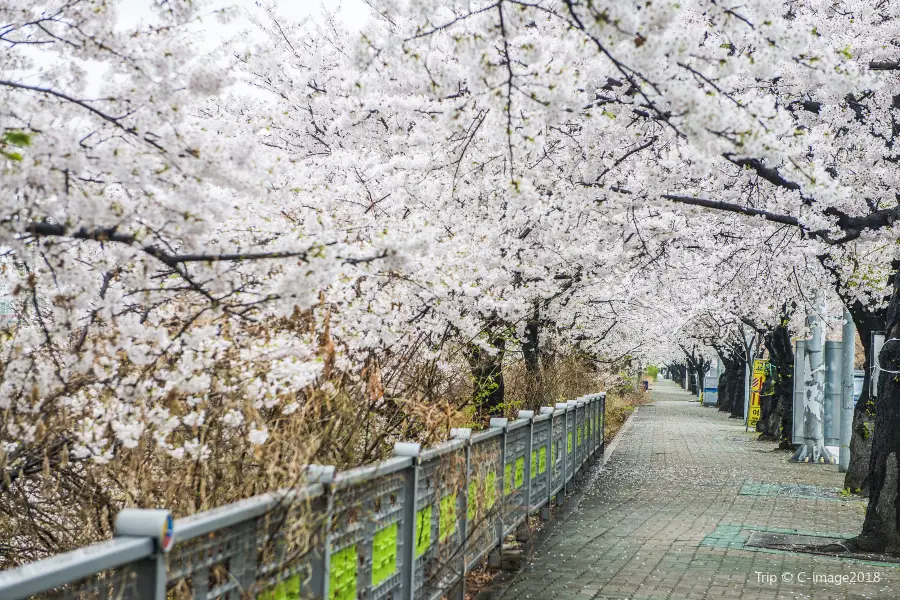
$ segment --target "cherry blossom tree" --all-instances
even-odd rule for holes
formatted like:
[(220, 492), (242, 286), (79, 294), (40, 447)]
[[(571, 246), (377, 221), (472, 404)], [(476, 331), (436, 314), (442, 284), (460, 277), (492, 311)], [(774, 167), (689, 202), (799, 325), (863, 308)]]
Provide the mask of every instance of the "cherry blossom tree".
[[(597, 364), (622, 360), (670, 362), (687, 348), (699, 372), (714, 349), (737, 365), (737, 333), (751, 325), (779, 355), (801, 330), (813, 287), (847, 304), (862, 336), (883, 326), (898, 338), (896, 236), (896, 8), (885, 2), (749, 2), (730, 8), (710, 0), (675, 3), (564, 0), (368, 1), (372, 19), (359, 33), (330, 15), (294, 23), (274, 7), (235, 12), (217, 3), (153, 1), (152, 18), (123, 28), (120, 4), (75, 1), (30, 8), (0, 1), (0, 89), (3, 111), (0, 234), (17, 320), (5, 326), (0, 384), (3, 488), (63, 498), (66, 490), (50, 490), (51, 470), (73, 486), (91, 465), (114, 464), (103, 476), (113, 478), (128, 457), (154, 456), (150, 470), (176, 469), (191, 481), (213, 481), (216, 459), (251, 465), (273, 486), (298, 475), (299, 469), (273, 475), (267, 465), (304, 464), (317, 455), (348, 463), (377, 455), (390, 437), (421, 435), (447, 392), (461, 364), (469, 391), (464, 401), (484, 416), (502, 410), (505, 366), (520, 353), (530, 377), (529, 403), (552, 401), (540, 377), (549, 348), (567, 349)], [(876, 409), (869, 510), (861, 545), (895, 550), (900, 534), (888, 517), (897, 505), (897, 413), (889, 405), (898, 385), (883, 378)], [(220, 44), (202, 45), (210, 27), (229, 17), (239, 32)], [(857, 433), (850, 480), (866, 481), (865, 437)], [(309, 449), (278, 444), (279, 433), (310, 436)], [(865, 391), (856, 412), (857, 432), (872, 419)], [(154, 495), (133, 480), (116, 487), (143, 500)], [(183, 503), (186, 512), (223, 500), (202, 495)], [(879, 359), (886, 369), (900, 361), (889, 343)], [(360, 412), (378, 415), (376, 427), (355, 427)], [(324, 419), (324, 405), (345, 407), (342, 418)], [(330, 426), (312, 432), (305, 423), (328, 419)]]

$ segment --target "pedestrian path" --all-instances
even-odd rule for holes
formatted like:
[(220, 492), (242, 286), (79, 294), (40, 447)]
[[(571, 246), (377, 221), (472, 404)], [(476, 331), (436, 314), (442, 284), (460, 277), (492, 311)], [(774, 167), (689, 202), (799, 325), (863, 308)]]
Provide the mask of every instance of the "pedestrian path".
[(703, 600), (808, 598), (823, 599), (900, 598), (900, 567), (747, 546), (767, 534), (784, 533), (850, 537), (861, 529), (866, 503), (841, 497), (842, 476), (833, 465), (801, 465), (788, 462), (789, 452), (776, 450), (777, 444), (756, 441), (756, 434), (745, 432), (742, 423), (711, 407), (702, 407), (671, 381), (657, 381), (651, 386), (655, 403), (640, 408), (606, 466), (592, 477), (577, 508), (565, 519), (556, 520), (530, 563), (503, 594), (503, 599), (554, 599)]

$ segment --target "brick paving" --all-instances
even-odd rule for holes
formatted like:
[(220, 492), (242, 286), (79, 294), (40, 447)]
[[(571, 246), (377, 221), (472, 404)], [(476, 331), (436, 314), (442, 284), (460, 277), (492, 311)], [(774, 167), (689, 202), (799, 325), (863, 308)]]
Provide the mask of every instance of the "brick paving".
[[(776, 444), (758, 441), (740, 423), (717, 410), (687, 401), (690, 396), (669, 380), (653, 383), (654, 404), (640, 408), (608, 463), (586, 482), (580, 505), (566, 518), (555, 521), (529, 565), (512, 581), (503, 599), (706, 600), (807, 598), (822, 599), (900, 598), (900, 570), (896, 566), (748, 547), (743, 544), (755, 532), (790, 532), (848, 538), (860, 531), (866, 503), (843, 499), (833, 493), (844, 481), (835, 466), (792, 464), (787, 451), (776, 451)], [(838, 584), (828, 582), (844, 575), (851, 581)], [(813, 582), (813, 575), (827, 579)]]

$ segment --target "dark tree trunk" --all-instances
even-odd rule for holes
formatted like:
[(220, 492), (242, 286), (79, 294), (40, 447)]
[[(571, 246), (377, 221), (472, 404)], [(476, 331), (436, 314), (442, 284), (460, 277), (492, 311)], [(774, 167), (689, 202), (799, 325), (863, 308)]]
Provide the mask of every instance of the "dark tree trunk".
[(865, 362), (864, 369), (865, 375), (861, 393), (855, 405), (850, 446), (850, 462), (844, 485), (848, 489), (865, 495), (869, 495), (869, 475), (873, 432), (875, 425), (875, 404), (870, 394), (870, 376), (873, 357), (871, 356), (871, 336), (873, 332), (885, 330), (886, 309), (872, 311), (857, 301), (848, 306), (864, 349)]
[[(882, 372), (879, 378), (875, 408), (875, 423), (871, 445), (869, 484), (870, 498), (861, 535), (855, 541), (862, 550), (900, 553), (900, 493), (898, 489), (900, 482), (900, 398), (900, 377)], [(900, 371), (900, 342), (887, 341), (900, 338), (900, 279), (893, 281), (893, 292), (887, 311), (886, 326), (886, 342), (878, 357), (879, 366), (888, 371)]]
[(543, 385), (540, 361), (539, 341), (540, 323), (539, 306), (536, 304), (533, 312), (526, 324), (522, 345), (526, 374), (526, 403), (529, 409), (538, 409), (543, 403), (545, 399), (545, 391)]
[(739, 417), (743, 414), (743, 398), (744, 376), (743, 352), (738, 346), (725, 349), (720, 349), (719, 354), (722, 360), (724, 369), (719, 380), (719, 397), (718, 410), (728, 412), (734, 416), (736, 410)]
[(793, 422), (793, 377), (794, 361), (793, 348), (789, 331), (784, 325), (786, 317), (781, 324), (764, 335), (764, 342), (769, 353), (769, 362), (774, 368), (774, 383), (771, 395), (761, 396), (761, 417), (756, 429), (761, 432), (764, 438), (779, 442), (779, 447), (789, 449), (793, 447), (791, 442)]
[(694, 349), (689, 352), (684, 346), (680, 346), (685, 356), (688, 374), (688, 391), (695, 395), (699, 396), (702, 391), (704, 377), (709, 368), (710, 362)]
[(735, 353), (734, 357), (731, 382), (731, 392), (730, 415), (734, 417), (744, 418), (744, 405), (746, 369), (745, 363), (746, 357), (743, 349), (739, 349)]
[(477, 346), (470, 346), (468, 358), (473, 379), (473, 402), (480, 416), (502, 416), (502, 410), (504, 402), (504, 382), (502, 368), (503, 357), (505, 348), (505, 339), (498, 335), (490, 335), (489, 343), (496, 351), (492, 354)]
[(708, 373), (711, 364), (710, 360), (706, 359), (701, 356), (697, 360), (697, 395), (700, 396), (704, 390), (706, 373)]
[(682, 363), (673, 363), (670, 367), (669, 371), (671, 375), (672, 380), (684, 387), (685, 367)]

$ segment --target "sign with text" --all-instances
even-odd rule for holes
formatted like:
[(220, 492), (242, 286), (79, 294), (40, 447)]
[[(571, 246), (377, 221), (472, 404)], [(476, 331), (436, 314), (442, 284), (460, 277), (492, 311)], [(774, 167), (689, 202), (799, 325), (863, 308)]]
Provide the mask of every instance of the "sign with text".
[(753, 369), (751, 381), (751, 386), (749, 406), (748, 427), (755, 428), (756, 424), (759, 420), (761, 415), (760, 396), (760, 390), (762, 389), (765, 379), (767, 360), (763, 359), (755, 359), (753, 365)]

